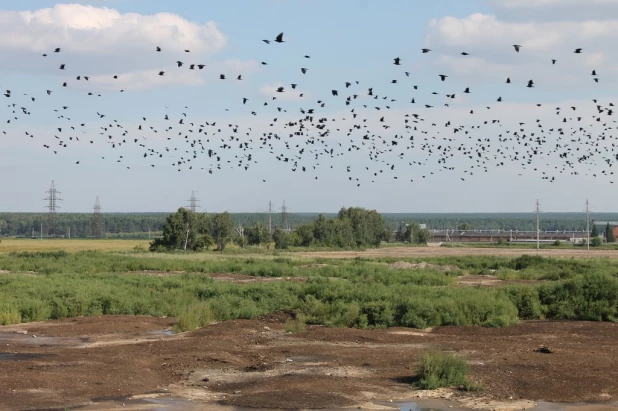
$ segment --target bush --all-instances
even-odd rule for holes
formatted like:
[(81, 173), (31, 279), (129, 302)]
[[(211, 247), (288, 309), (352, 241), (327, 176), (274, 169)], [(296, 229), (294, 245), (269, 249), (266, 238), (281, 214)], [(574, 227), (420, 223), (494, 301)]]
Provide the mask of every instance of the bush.
[(559, 240), (555, 240), (553, 245), (557, 247), (560, 247), (562, 244), (563, 243)]
[(421, 358), (421, 362), (418, 375), (419, 379), (419, 386), (424, 389), (432, 390), (443, 387), (457, 387), (464, 390), (471, 391), (479, 391), (480, 385), (472, 381), (468, 376), (469, 368), (466, 360), (458, 356), (448, 353), (434, 352), (424, 354)]
[(297, 320), (287, 320), (285, 324), (285, 331), (291, 333), (298, 333), (303, 332), (307, 329), (306, 328), (305, 324), (301, 321)]
[(593, 247), (600, 247), (602, 244), (602, 240), (599, 236), (592, 238), (591, 241), (590, 245)]

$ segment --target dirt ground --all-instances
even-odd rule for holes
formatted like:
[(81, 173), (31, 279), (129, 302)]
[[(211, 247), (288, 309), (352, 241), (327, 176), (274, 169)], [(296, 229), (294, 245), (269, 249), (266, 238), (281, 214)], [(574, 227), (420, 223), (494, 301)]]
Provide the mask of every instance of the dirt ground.
[[(526, 322), (510, 328), (448, 327), (426, 330), (398, 328), (376, 330), (332, 329), (312, 325), (304, 332), (295, 334), (285, 333), (284, 324), (294, 313), (280, 313), (258, 319), (224, 322), (188, 333), (171, 334), (172, 319), (112, 316), (74, 319), (0, 327), (0, 410), (44, 410), (100, 404), (88, 409), (115, 409), (145, 395), (182, 398), (212, 409), (217, 406), (277, 408), (325, 408), (352, 407), (375, 408), (379, 401), (411, 399), (417, 397), (452, 397), (469, 407), (491, 409), (530, 409), (532, 403), (525, 400), (559, 402), (606, 401), (618, 399), (618, 324), (578, 322)], [(411, 389), (419, 356), (427, 350), (444, 350), (459, 353), (469, 360), (473, 377), (485, 387), (485, 391), (472, 396), (443, 390), (436, 394)], [(551, 347), (552, 354), (537, 352), (540, 346)], [(115, 405), (105, 408), (106, 400), (113, 400)], [(185, 406), (173, 409), (191, 409)]]
[(383, 247), (383, 248), (364, 250), (366, 251), (337, 251), (315, 252), (295, 252), (293, 256), (315, 258), (353, 258), (357, 257), (374, 258), (378, 257), (393, 258), (411, 258), (461, 256), (494, 256), (517, 257), (525, 254), (532, 255), (538, 255), (546, 257), (557, 257), (566, 258), (570, 257), (583, 258), (598, 258), (602, 257), (611, 258), (618, 258), (618, 251), (614, 250), (593, 249), (589, 251), (585, 249), (549, 249), (541, 250), (521, 248), (516, 249), (500, 248), (448, 247)]

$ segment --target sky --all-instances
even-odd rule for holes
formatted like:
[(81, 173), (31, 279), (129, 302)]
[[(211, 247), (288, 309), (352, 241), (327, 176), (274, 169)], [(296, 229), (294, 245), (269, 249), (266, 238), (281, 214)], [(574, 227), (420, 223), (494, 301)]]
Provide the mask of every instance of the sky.
[[(104, 212), (168, 212), (185, 205), (194, 190), (204, 212), (266, 212), (270, 200), (278, 210), (285, 199), (289, 212), (333, 212), (344, 206), (359, 206), (389, 212), (532, 212), (537, 198), (543, 211), (583, 211), (588, 197), (592, 211), (612, 212), (618, 199), (613, 176), (613, 119), (605, 110), (602, 123), (591, 120), (598, 114), (593, 98), (605, 107), (617, 97), (618, 52), (613, 45), (618, 32), (618, 1), (611, 0), (436, 0), (429, 2), (402, 0), (229, 0), (220, 2), (144, 0), (110, 0), (63, 2), (40, 0), (23, 0), (0, 4), (0, 89), (11, 90), (0, 109), (0, 172), (2, 177), (0, 212), (44, 212), (46, 193), (53, 179), (62, 199), (60, 212), (90, 212), (98, 195)], [(544, 145), (526, 169), (502, 147), (503, 158), (493, 156), (506, 137), (523, 127)], [(299, 110), (315, 108), (315, 117), (328, 119), (329, 134), (321, 137), (318, 129), (291, 137), (289, 124), (304, 117)], [(454, 149), (445, 164), (436, 153), (445, 146), (466, 145), (487, 150), (480, 158)], [(557, 134), (566, 116), (572, 129), (569, 159), (575, 166), (564, 171), (566, 140)], [(582, 144), (595, 139), (596, 156), (578, 162), (590, 147)], [(369, 87), (389, 99), (378, 102), (366, 95)], [(368, 141), (360, 130), (348, 134), (355, 124), (367, 125)], [(272, 40), (283, 31), (285, 43), (264, 44), (263, 39)], [(271, 132), (278, 134), (264, 146), (259, 138)], [(585, 116), (585, 130), (579, 129), (574, 116)], [(348, 107), (343, 100), (354, 92), (359, 97)], [(413, 113), (421, 116), (418, 123), (404, 123)], [(207, 123), (207, 135), (197, 136), (198, 127)], [(191, 64), (206, 64), (204, 70), (186, 68)], [(471, 133), (451, 133), (459, 125)], [(599, 83), (593, 82), (592, 69), (598, 72)], [(535, 89), (524, 87), (533, 78)], [(443, 95), (457, 92), (455, 100)], [(507, 76), (515, 85), (504, 85)], [(583, 55), (572, 53), (581, 46)], [(516, 54), (513, 44), (523, 46)], [(442, 83), (437, 74), (448, 75)], [(392, 63), (401, 57), (401, 67)], [(274, 91), (284, 85), (285, 93)]]

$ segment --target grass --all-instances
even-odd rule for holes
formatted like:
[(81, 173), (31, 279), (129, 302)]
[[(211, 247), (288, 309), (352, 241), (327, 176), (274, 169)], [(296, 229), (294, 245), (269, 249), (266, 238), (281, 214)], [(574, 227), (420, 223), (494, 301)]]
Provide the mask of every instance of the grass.
[(305, 323), (299, 320), (287, 320), (284, 328), (286, 332), (293, 333), (297, 333), (304, 332), (306, 329)]
[[(455, 265), (459, 269), (443, 272), (431, 268), (391, 270), (387, 264), (403, 259), (388, 258), (366, 259), (295, 258), (293, 253), (278, 255), (259, 254), (193, 253), (155, 254), (134, 250), (130, 246), (122, 251), (29, 251), (0, 253), (0, 299), (0, 324), (107, 314), (164, 316), (177, 318), (176, 330), (182, 331), (194, 329), (216, 321), (249, 318), (281, 310), (294, 310), (304, 323), (340, 327), (375, 328), (397, 326), (422, 328), (447, 325), (478, 325), (492, 327), (508, 326), (522, 319), (573, 319), (603, 321), (618, 321), (618, 272), (615, 261), (608, 259), (561, 259), (526, 256), (515, 258), (482, 256), (470, 257), (444, 257), (402, 260), (443, 265)], [(544, 279), (542, 284), (496, 288), (475, 288), (455, 287), (456, 277), (465, 272), (476, 274), (492, 274), (509, 279)], [(278, 281), (235, 284), (214, 281), (207, 273), (236, 273), (260, 277), (301, 277), (304, 281)], [(157, 271), (158, 276), (146, 275), (150, 271)]]
[(29, 239), (2, 238), (0, 244), (0, 253), (31, 251), (29, 252), (62, 250), (68, 252), (73, 252), (89, 250), (112, 251), (130, 251), (140, 246), (147, 250), (149, 245), (149, 240), (129, 239), (126, 240), (118, 239)]
[(419, 387), (423, 389), (433, 390), (444, 387), (455, 387), (467, 391), (479, 391), (483, 388), (469, 377), (469, 368), (465, 359), (461, 357), (448, 353), (436, 352), (427, 353), (422, 356), (418, 373), (419, 381)]

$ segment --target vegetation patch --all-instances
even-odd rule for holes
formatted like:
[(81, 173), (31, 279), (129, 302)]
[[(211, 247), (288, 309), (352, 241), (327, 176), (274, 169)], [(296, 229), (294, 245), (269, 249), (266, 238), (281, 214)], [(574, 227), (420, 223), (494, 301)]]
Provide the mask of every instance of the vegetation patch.
[(421, 358), (418, 374), (418, 384), (420, 388), (425, 389), (432, 390), (444, 387), (452, 387), (461, 389), (465, 391), (477, 391), (481, 390), (481, 386), (469, 377), (469, 367), (465, 359), (459, 356), (448, 353), (437, 352), (425, 353)]

